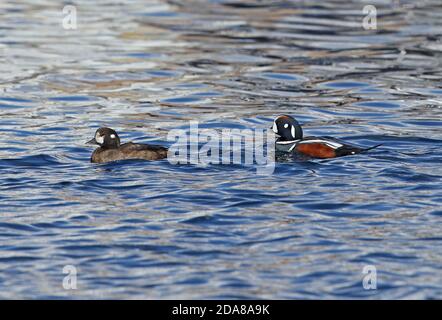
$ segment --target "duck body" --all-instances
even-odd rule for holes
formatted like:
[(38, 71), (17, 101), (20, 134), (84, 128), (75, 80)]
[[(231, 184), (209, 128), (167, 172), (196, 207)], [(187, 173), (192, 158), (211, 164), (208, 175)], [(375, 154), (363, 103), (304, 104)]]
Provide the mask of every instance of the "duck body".
[(136, 159), (153, 160), (157, 160), (167, 158), (167, 149), (161, 146), (153, 145), (141, 144), (137, 144), (131, 142), (123, 144), (118, 148), (114, 148), (110, 149), (104, 147), (100, 147), (96, 149), (93, 153), (91, 157), (91, 163), (103, 163), (122, 160)]
[(138, 159), (145, 160), (158, 160), (167, 158), (168, 149), (159, 145), (139, 144), (130, 142), (128, 143), (120, 144), (120, 140), (116, 132), (109, 128), (101, 128), (97, 130), (94, 138), (87, 143), (92, 144), (98, 144), (100, 147), (93, 152), (91, 158), (91, 163), (104, 163), (122, 160)]
[(296, 141), (280, 141), (281, 142), (276, 141), (276, 148), (278, 151), (289, 152), (297, 152), (308, 156), (314, 158), (324, 159), (356, 154), (368, 150), (366, 149), (348, 144), (338, 139), (330, 137), (307, 137)]
[(331, 137), (303, 137), (303, 132), (301, 127), (297, 121), (292, 117), (287, 115), (283, 115), (276, 118), (272, 127), (272, 131), (280, 137), (276, 141), (275, 145), (277, 151), (288, 152), (295, 152), (312, 158), (325, 159), (358, 154), (380, 146), (378, 145), (368, 148), (364, 148), (349, 144), (339, 139)]

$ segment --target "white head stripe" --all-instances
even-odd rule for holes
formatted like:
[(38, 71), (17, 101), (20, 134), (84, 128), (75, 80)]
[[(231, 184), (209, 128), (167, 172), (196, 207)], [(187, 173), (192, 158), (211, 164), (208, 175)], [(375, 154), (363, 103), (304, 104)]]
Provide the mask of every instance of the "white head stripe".
[(278, 132), (278, 131), (277, 127), (276, 122), (274, 122), (272, 128), (273, 131), (276, 135)]
[(295, 128), (292, 124), (291, 129), (291, 134), (294, 139), (296, 138), (295, 133)]

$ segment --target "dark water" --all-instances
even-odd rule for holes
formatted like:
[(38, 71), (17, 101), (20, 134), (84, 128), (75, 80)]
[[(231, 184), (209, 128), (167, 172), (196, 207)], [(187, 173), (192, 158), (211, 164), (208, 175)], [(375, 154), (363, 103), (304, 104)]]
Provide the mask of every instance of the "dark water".
[[(58, 1), (34, 1), (1, 1), (0, 13), (0, 298), (413, 298), (442, 298), (441, 170), (442, 60), (442, 6), (440, 1), (370, 1), (377, 7), (377, 31), (362, 28), (364, 2), (348, 1), (76, 1), (78, 29), (62, 29), (63, 7)], [(209, 128), (269, 128), (275, 115), (287, 113), (298, 117), (308, 135), (331, 135), (365, 146), (382, 143), (383, 147), (361, 155), (330, 160), (296, 161), (288, 159), (277, 164), (273, 175), (259, 176), (253, 166), (211, 165), (204, 168), (188, 165), (172, 165), (166, 161), (152, 162), (131, 161), (102, 165), (89, 164), (91, 149), (84, 144), (99, 126), (109, 126), (119, 131), (122, 139), (171, 145), (166, 138), (169, 130), (185, 127), (191, 119)], [(362, 269), (369, 264), (377, 268), (377, 290), (364, 290)], [(63, 289), (63, 266), (72, 265), (77, 269), (77, 290)]]

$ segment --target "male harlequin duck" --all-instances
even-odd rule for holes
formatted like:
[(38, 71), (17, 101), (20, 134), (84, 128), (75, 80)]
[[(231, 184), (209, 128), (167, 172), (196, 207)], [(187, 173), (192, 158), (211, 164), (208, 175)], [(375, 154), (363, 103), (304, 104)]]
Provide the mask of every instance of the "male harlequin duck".
[(107, 128), (101, 128), (97, 130), (93, 139), (87, 142), (89, 144), (97, 144), (101, 146), (94, 151), (91, 157), (91, 162), (96, 163), (103, 163), (120, 160), (134, 159), (157, 160), (166, 158), (168, 149), (162, 146), (142, 144), (136, 144), (131, 142), (123, 144), (120, 144), (120, 140), (118, 135), (113, 129)]
[(295, 152), (314, 158), (319, 158), (324, 159), (357, 154), (380, 146), (380, 144), (369, 148), (363, 148), (344, 143), (343, 141), (330, 137), (307, 137), (303, 138), (303, 132), (301, 126), (293, 117), (286, 115), (282, 115), (275, 118), (272, 128), (273, 132), (280, 137), (276, 140), (276, 151)]

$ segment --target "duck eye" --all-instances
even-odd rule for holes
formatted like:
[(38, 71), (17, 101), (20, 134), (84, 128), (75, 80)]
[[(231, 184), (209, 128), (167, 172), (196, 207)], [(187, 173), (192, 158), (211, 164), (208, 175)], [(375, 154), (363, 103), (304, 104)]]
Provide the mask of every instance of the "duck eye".
[(288, 128), (289, 126), (290, 125), (286, 123), (285, 125), (284, 123), (284, 128)]

